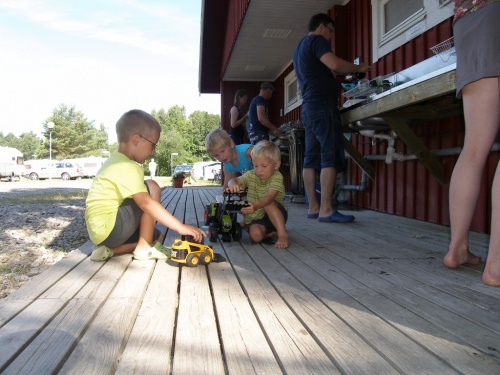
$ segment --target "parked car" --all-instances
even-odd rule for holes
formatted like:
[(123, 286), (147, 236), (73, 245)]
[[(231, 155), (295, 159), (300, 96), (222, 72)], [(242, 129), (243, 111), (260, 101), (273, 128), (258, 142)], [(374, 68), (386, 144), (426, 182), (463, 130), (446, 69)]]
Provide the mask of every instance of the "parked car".
[(87, 178), (91, 178), (95, 177), (97, 173), (108, 158), (91, 156), (91, 157), (78, 158), (72, 159), (65, 159), (60, 162), (69, 163), (75, 163), (83, 167), (84, 177)]
[(175, 167), (173, 174), (174, 175), (178, 172), (183, 172), (191, 174), (193, 171), (193, 166), (186, 164), (180, 164)]
[(32, 165), (30, 169), (25, 170), (25, 176), (33, 180), (52, 178), (57, 179), (59, 178), (65, 180), (75, 179), (84, 177), (84, 173), (83, 168), (79, 164), (71, 162), (57, 162), (52, 164)]

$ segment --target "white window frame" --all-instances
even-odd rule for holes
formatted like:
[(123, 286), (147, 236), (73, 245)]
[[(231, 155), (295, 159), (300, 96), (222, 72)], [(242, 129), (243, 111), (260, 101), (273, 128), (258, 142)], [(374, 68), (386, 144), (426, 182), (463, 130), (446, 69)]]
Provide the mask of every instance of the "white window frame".
[(423, 8), (419, 10), (391, 30), (384, 34), (384, 23), (385, 25), (384, 8), (385, 4), (393, 0), (372, 0), (372, 37), (373, 63), (383, 56), (391, 52), (412, 39), (440, 23), (453, 15), (454, 3), (449, 0), (423, 0)]
[[(302, 98), (300, 88), (297, 79), (296, 74), (294, 69), (285, 77), (284, 82), (284, 114), (286, 114), (294, 109), (298, 107), (302, 104)], [(296, 83), (297, 91), (295, 96), (291, 96), (289, 93), (289, 87)]]

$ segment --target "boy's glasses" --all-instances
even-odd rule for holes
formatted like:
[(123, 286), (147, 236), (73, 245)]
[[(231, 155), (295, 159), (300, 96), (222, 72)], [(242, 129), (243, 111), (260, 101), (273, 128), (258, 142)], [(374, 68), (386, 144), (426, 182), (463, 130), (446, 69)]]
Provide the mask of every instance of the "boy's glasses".
[(154, 143), (148, 139), (143, 136), (139, 134), (139, 136), (143, 139), (147, 141), (152, 145), (153, 149), (154, 150), (155, 150), (157, 145), (158, 144)]

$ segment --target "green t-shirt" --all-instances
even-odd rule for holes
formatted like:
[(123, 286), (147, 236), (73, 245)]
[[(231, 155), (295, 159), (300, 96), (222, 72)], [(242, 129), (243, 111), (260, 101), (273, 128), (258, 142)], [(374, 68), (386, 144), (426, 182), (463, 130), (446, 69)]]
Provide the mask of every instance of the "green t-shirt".
[(89, 235), (92, 242), (97, 245), (104, 241), (110, 234), (115, 225), (116, 217), (118, 209), (125, 199), (130, 198), (137, 193), (148, 192), (144, 180), (144, 172), (141, 166), (120, 152), (116, 152), (104, 163), (94, 179), (88, 194), (86, 201), (85, 219)]
[[(248, 188), (247, 198), (249, 202), (255, 202), (260, 200), (267, 194), (269, 190), (277, 190), (278, 194), (274, 200), (284, 206), (285, 189), (282, 175), (279, 171), (275, 171), (273, 175), (264, 183), (256, 176), (254, 171), (250, 171), (237, 178), (240, 178), (243, 184), (242, 189)], [(253, 221), (263, 218), (265, 214), (265, 211), (262, 207), (251, 214), (245, 215), (245, 223), (249, 224)]]

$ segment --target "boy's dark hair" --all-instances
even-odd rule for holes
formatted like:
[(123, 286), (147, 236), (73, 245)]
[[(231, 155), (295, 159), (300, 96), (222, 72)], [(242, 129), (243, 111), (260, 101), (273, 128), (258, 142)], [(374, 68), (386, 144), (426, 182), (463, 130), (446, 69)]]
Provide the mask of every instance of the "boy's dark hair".
[(335, 27), (335, 23), (334, 22), (327, 14), (323, 13), (319, 13), (311, 17), (311, 18), (308, 25), (308, 31), (311, 32), (315, 31), (318, 27), (322, 24), (327, 27), (330, 23), (331, 24)]
[(127, 142), (134, 134), (138, 134), (144, 137), (149, 137), (161, 133), (161, 127), (157, 120), (147, 112), (138, 109), (134, 109), (124, 113), (116, 123), (116, 130), (118, 142)]

